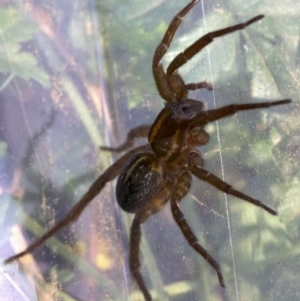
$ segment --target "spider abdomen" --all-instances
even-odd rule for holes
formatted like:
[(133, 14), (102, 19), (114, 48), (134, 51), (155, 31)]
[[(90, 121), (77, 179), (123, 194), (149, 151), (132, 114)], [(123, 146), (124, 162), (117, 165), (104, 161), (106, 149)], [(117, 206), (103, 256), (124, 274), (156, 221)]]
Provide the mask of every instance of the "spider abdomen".
[(153, 153), (138, 153), (132, 157), (124, 167), (117, 181), (116, 194), (117, 201), (122, 209), (127, 212), (134, 213), (138, 211), (142, 206), (152, 200), (155, 194), (163, 184), (164, 180), (163, 169), (161, 164), (157, 158)]

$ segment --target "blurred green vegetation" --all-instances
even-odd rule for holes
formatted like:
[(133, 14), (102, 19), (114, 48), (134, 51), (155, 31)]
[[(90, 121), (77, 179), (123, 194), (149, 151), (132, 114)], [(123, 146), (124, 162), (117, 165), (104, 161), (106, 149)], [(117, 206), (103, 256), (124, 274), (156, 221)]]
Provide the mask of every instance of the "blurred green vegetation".
[[(10, 77), (16, 75), (26, 80), (33, 79), (45, 86), (49, 85), (49, 76), (38, 64), (37, 59), (33, 54), (26, 51), (22, 51), (21, 48), (22, 43), (30, 40), (33, 36), (37, 29), (33, 23), (26, 19), (22, 13), (16, 8), (12, 6), (2, 7), (0, 11), (0, 50), (1, 48), (0, 57), (0, 72), (9, 75)], [(1, 90), (5, 88), (2, 84)]]

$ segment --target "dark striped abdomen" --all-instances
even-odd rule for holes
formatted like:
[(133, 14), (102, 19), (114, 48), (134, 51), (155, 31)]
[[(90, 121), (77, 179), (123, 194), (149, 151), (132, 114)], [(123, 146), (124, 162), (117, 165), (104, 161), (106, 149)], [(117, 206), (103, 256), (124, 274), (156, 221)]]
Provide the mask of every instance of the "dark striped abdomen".
[(121, 208), (126, 212), (135, 213), (145, 204), (152, 200), (156, 193), (162, 185), (164, 180), (163, 175), (163, 170), (156, 157), (153, 153), (138, 153), (132, 157), (124, 167), (117, 181), (116, 194), (117, 200)]

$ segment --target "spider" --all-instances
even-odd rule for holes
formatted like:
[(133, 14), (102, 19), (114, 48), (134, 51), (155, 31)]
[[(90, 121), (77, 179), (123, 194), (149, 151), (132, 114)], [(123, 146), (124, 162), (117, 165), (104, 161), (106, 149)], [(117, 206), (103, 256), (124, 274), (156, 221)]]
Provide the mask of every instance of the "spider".
[[(124, 211), (135, 214), (130, 231), (129, 268), (146, 301), (152, 300), (151, 296), (140, 271), (140, 264), (139, 255), (141, 236), (141, 225), (151, 216), (158, 212), (169, 200), (173, 217), (189, 245), (209, 263), (216, 272), (221, 286), (225, 288), (225, 283), (220, 266), (214, 259), (199, 243), (187, 222), (179, 206), (182, 199), (186, 196), (190, 189), (193, 176), (209, 183), (222, 192), (236, 197), (260, 207), (272, 215), (277, 215), (277, 212), (260, 201), (237, 190), (204, 168), (201, 154), (197, 151), (197, 147), (208, 143), (209, 137), (204, 128), (209, 123), (234, 114), (241, 111), (266, 108), (290, 103), (291, 99), (286, 99), (270, 102), (235, 104), (228, 105), (220, 108), (206, 111), (203, 102), (188, 98), (188, 91), (205, 88), (211, 90), (211, 84), (204, 82), (186, 84), (177, 70), (216, 38), (241, 30), (252, 24), (261, 20), (265, 15), (258, 15), (246, 22), (208, 33), (203, 36), (175, 57), (165, 71), (161, 63), (183, 18), (200, 0), (193, 0), (177, 13), (171, 22), (162, 40), (157, 47), (154, 54), (152, 68), (155, 84), (160, 95), (165, 101), (165, 105), (152, 125), (144, 125), (136, 127), (128, 133), (126, 141), (118, 147), (101, 147), (102, 150), (117, 152), (127, 151), (98, 178), (80, 200), (63, 219), (45, 234), (32, 243), (26, 250), (7, 259), (5, 263), (11, 262), (33, 251), (56, 232), (77, 219), (84, 209), (103, 188), (106, 184), (119, 176), (116, 188), (116, 197), (119, 205)], [(146, 145), (133, 148), (134, 140), (141, 137), (149, 137)]]

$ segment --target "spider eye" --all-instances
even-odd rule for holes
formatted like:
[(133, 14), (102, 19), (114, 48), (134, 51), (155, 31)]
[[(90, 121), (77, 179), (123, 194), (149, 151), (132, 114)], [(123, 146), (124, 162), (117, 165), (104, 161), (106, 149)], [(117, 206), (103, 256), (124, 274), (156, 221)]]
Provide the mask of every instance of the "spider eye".
[(186, 99), (180, 103), (181, 105), (181, 109), (185, 116), (190, 120), (198, 113), (205, 110), (203, 102), (195, 100), (190, 99)]

